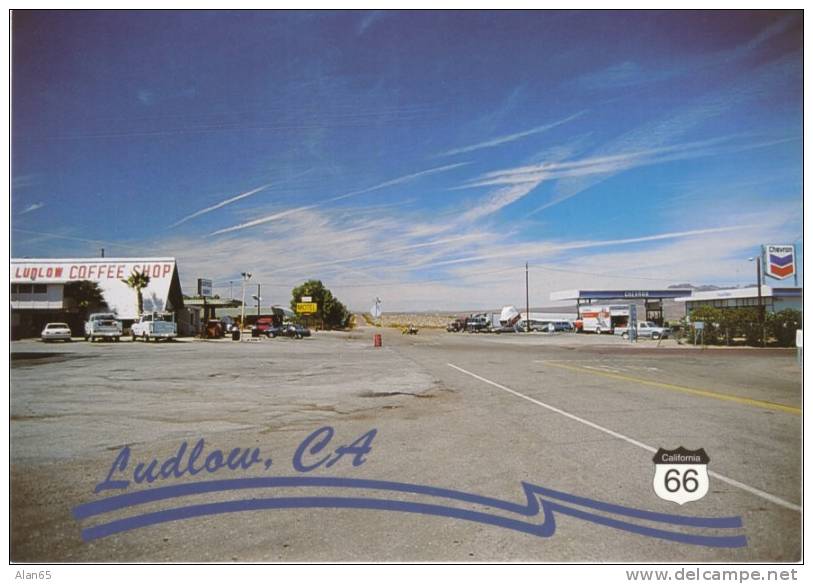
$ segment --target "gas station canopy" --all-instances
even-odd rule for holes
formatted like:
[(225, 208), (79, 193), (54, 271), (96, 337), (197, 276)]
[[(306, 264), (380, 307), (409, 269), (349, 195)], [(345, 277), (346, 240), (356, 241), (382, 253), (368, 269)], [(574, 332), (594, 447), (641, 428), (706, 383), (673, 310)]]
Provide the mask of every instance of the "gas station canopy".
[(628, 290), (569, 290), (550, 293), (550, 300), (555, 301), (576, 301), (581, 304), (584, 301), (603, 300), (644, 299), (657, 300), (678, 298), (692, 295), (692, 289), (672, 288), (667, 289), (653, 290), (632, 289)]

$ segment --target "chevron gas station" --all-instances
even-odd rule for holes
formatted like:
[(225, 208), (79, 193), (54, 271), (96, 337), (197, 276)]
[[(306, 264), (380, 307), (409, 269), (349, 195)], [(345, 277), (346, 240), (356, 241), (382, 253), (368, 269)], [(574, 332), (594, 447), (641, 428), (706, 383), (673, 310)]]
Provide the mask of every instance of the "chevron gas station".
[(601, 302), (642, 304), (646, 320), (662, 324), (664, 320), (665, 301), (684, 303), (686, 316), (699, 306), (711, 306), (720, 309), (763, 306), (767, 315), (789, 309), (803, 311), (803, 287), (798, 286), (798, 275), (795, 244), (766, 244), (761, 246), (761, 254), (749, 259), (755, 262), (756, 274), (756, 285), (724, 289), (700, 290), (689, 288), (586, 290), (569, 290), (550, 293), (550, 300), (575, 302), (578, 314), (579, 307)]

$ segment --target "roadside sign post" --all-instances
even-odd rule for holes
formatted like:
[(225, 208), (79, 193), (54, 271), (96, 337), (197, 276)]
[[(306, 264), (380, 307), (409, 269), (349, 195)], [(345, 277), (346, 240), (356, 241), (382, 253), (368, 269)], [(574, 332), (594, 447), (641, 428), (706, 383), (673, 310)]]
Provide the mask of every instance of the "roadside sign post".
[(253, 275), (249, 272), (241, 272), (242, 282), (242, 288), (241, 311), (241, 318), (240, 325), (241, 333), (245, 328), (245, 291), (246, 283)]
[(705, 323), (702, 321), (693, 321), (694, 337), (694, 344), (696, 344), (697, 331), (700, 331), (701, 339), (701, 346), (703, 345), (704, 339), (704, 327)]
[(197, 293), (203, 300), (203, 321), (201, 329), (201, 338), (206, 338), (208, 334), (209, 307), (207, 305), (207, 298), (212, 296), (212, 279), (197, 278)]
[(628, 338), (631, 343), (635, 343), (637, 340), (637, 306), (634, 304), (630, 304), (629, 307), (628, 332)]
[(381, 321), (382, 311), (381, 306), (382, 300), (378, 297), (377, 297), (374, 305), (371, 309), (371, 314), (373, 318), (379, 320), (378, 326), (381, 327)]
[(296, 304), (295, 312), (305, 318), (305, 326), (310, 326), (309, 316), (318, 312), (318, 304), (312, 301), (311, 303), (312, 297), (308, 296), (303, 296)]
[(797, 350), (797, 362), (800, 367), (803, 363), (803, 331), (797, 328), (796, 335), (796, 340), (795, 342)]

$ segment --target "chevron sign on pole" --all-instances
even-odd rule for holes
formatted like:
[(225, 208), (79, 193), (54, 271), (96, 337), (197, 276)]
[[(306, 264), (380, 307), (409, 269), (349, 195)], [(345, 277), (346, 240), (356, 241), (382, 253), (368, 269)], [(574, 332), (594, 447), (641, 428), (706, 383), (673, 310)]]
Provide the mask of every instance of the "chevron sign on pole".
[(764, 274), (775, 279), (782, 280), (796, 275), (795, 262), (795, 247), (792, 245), (783, 245), (769, 244), (763, 246), (764, 254)]

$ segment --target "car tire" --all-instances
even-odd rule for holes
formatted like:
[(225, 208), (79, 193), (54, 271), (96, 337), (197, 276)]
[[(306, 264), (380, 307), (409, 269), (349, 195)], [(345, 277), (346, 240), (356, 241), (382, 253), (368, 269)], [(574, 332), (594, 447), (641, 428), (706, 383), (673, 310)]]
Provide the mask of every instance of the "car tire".
[(624, 339), (628, 339), (629, 337), (629, 333), (625, 332), (621, 334), (621, 338)]
[(658, 333), (653, 333), (652, 335), (652, 339), (655, 340), (659, 340), (661, 337), (662, 336)]
[(599, 327), (598, 326), (595, 330), (595, 334), (599, 335), (602, 334), (602, 329)]

